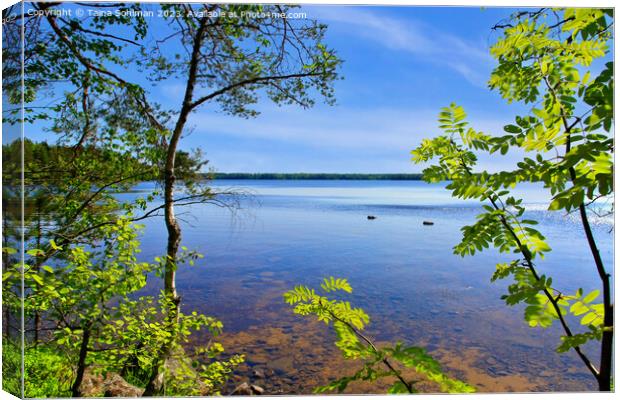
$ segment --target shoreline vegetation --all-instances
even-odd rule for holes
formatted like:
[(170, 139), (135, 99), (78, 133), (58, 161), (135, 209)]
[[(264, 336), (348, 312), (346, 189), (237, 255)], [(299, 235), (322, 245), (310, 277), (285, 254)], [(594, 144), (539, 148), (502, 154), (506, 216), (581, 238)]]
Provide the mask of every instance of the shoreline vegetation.
[(417, 181), (422, 180), (422, 174), (412, 174), (396, 173), (382, 174), (360, 173), (212, 173), (204, 176), (216, 180), (387, 180), (410, 181)]
[[(253, 173), (243, 172), (198, 172), (201, 165), (192, 159), (190, 153), (180, 150), (176, 153), (179, 161), (177, 177), (182, 179), (187, 177), (188, 172), (193, 176), (197, 178), (201, 177), (205, 180), (382, 180), (405, 181), (422, 181), (422, 173), (318, 173), (298, 172), (294, 173), (274, 172)], [(63, 159), (70, 159), (75, 155), (76, 147), (56, 144), (50, 144), (45, 141), (37, 142), (26, 138), (23, 142), (24, 150), (24, 161), (27, 165), (35, 163), (41, 167)], [(3, 159), (17, 164), (18, 159), (13, 160), (12, 157), (19, 156), (22, 143), (18, 140), (2, 146), (3, 152)], [(86, 153), (89, 157), (104, 160), (109, 159), (110, 154), (92, 146), (85, 146), (81, 151)], [(129, 157), (124, 161), (131, 164), (133, 168), (144, 167), (141, 160)], [(37, 178), (31, 175), (31, 179)]]

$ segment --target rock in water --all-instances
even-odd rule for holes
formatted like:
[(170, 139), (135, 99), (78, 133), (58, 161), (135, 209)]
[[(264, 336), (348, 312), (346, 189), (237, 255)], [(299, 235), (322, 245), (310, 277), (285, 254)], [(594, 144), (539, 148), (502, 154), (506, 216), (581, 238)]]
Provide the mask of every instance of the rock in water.
[(105, 388), (104, 397), (141, 397), (144, 390), (131, 385), (124, 380), (120, 375), (114, 374), (105, 384)]
[(242, 395), (248, 396), (253, 394), (253, 391), (251, 387), (247, 382), (243, 382), (243, 383), (236, 387), (231, 394), (231, 395), (244, 396)]
[(94, 372), (93, 367), (90, 367), (86, 369), (82, 383), (80, 387), (80, 392), (83, 397), (99, 397), (103, 395), (105, 397), (122, 397), (126, 398), (135, 397), (141, 397), (144, 390), (128, 383), (119, 375), (115, 373), (107, 373), (103, 374)]
[(430, 221), (423, 221), (423, 225), (427, 225), (431, 226), (429, 225), (434, 225), (434, 222)]
[(368, 216), (367, 217), (368, 220), (373, 220), (377, 218), (376, 216), (370, 215)]
[(255, 385), (250, 385), (251, 391), (252, 389), (253, 394), (260, 395), (261, 395), (264, 393), (264, 389), (262, 387)]

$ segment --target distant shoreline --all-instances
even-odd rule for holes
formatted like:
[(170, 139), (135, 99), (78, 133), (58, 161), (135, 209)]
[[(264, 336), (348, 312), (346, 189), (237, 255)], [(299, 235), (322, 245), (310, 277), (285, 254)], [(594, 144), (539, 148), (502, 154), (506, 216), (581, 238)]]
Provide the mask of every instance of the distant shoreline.
[(348, 173), (214, 173), (209, 176), (215, 180), (230, 180), (234, 179), (239, 180), (391, 180), (414, 181), (422, 180), (422, 174), (370, 174)]

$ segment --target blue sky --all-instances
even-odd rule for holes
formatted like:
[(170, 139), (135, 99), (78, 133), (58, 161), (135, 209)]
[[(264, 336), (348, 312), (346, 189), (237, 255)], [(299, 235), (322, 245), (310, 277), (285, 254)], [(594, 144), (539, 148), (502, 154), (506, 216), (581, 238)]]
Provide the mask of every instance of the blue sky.
[[(527, 111), (524, 105), (507, 103), (485, 86), (494, 64), (488, 49), (498, 36), (490, 27), (510, 15), (515, 9), (468, 7), (304, 6), (309, 18), (315, 18), (329, 25), (326, 41), (344, 61), (340, 72), (344, 79), (336, 82), (336, 106), (328, 106), (318, 102), (314, 108), (305, 110), (295, 106), (279, 107), (265, 99), (256, 106), (261, 115), (248, 120), (219, 113), (217, 103), (206, 104), (189, 118), (187, 133), (180, 144), (182, 149), (201, 148), (210, 161), (209, 166), (221, 172), (340, 172), (363, 173), (420, 173), (422, 166), (411, 164), (409, 152), (424, 138), (438, 134), (436, 119), (441, 108), (455, 102), (465, 108), (473, 127), (491, 134), (500, 134), (504, 125), (513, 122), (514, 116)], [(152, 98), (168, 105), (180, 106), (184, 88), (181, 82), (167, 80), (150, 89)], [(480, 158), (479, 168), (490, 170), (509, 168), (520, 155), (510, 153), (504, 157)], [(37, 134), (34, 139), (46, 136)]]
[[(279, 107), (265, 101), (258, 106), (262, 115), (249, 121), (227, 116), (210, 109), (208, 105), (189, 119), (193, 132), (183, 140), (183, 147), (201, 147), (211, 161), (211, 166), (222, 172), (357, 172), (396, 173), (420, 171), (420, 166), (411, 165), (409, 152), (421, 139), (438, 133), (436, 119), (439, 109), (453, 101), (465, 107), (473, 124), (480, 129), (498, 132), (523, 107), (507, 105), (499, 96), (486, 88), (486, 82), (494, 63), (487, 50), (494, 37), (490, 28), (513, 11), (505, 8), (393, 7), (314, 6), (305, 8), (310, 18), (316, 18), (328, 24), (327, 43), (335, 49), (344, 61), (341, 72), (344, 79), (336, 83), (337, 106), (318, 105), (308, 111), (295, 107)], [(481, 168), (492, 167), (491, 163), (482, 160)], [(171, 93), (167, 87), (161, 87), (161, 91)]]

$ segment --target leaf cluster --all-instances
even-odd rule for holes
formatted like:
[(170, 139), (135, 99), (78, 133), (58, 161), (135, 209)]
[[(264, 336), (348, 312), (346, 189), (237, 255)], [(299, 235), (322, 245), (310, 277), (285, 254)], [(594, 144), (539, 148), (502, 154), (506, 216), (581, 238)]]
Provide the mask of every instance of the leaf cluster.
[[(423, 141), (411, 152), (414, 163), (433, 163), (423, 171), (424, 179), (429, 182), (449, 181), (447, 187), (455, 198), (477, 200), (483, 203), (481, 213), (474, 224), (462, 227), (462, 239), (454, 248), (455, 254), (466, 256), (493, 247), (504, 253), (515, 253), (518, 258), (511, 262), (498, 264), (492, 280), (511, 277), (513, 281), (503, 299), (510, 305), (525, 303), (525, 320), (532, 326), (548, 327), (557, 319), (567, 328), (565, 315), (583, 316), (580, 323), (589, 329), (582, 333), (572, 333), (568, 328), (557, 351), (563, 351), (581, 345), (590, 340), (601, 340), (603, 304), (591, 304), (598, 292), (582, 297), (581, 289), (572, 297), (552, 287), (552, 278), (538, 273), (534, 261), (551, 250), (543, 234), (535, 228), (537, 221), (525, 217), (526, 208), (522, 200), (511, 195), (511, 190), (524, 181), (542, 185), (551, 195), (548, 211), (580, 212), (581, 218), (585, 218), (598, 200), (611, 198), (613, 211), (613, 137), (611, 130), (613, 119), (613, 62), (607, 62), (597, 76), (592, 77), (591, 62), (608, 54), (612, 38), (613, 14), (609, 9), (584, 9), (544, 10), (536, 12), (519, 12), (506, 24), (502, 25), (503, 34), (491, 48), (491, 54), (498, 61), (489, 81), (489, 87), (498, 91), (507, 102), (519, 102), (532, 105), (529, 114), (515, 117), (515, 123), (504, 126), (504, 134), (492, 135), (478, 132), (467, 124), (465, 110), (454, 103), (442, 110), (437, 121), (444, 134)], [(513, 170), (493, 172), (475, 170), (479, 153), (506, 155), (512, 149), (526, 154)]]
[[(450, 393), (474, 392), (472, 387), (460, 381), (450, 378), (443, 372), (439, 363), (435, 360), (421, 347), (408, 347), (399, 342), (394, 345), (378, 347), (366, 336), (362, 333), (370, 319), (363, 309), (354, 307), (348, 301), (332, 299), (307, 286), (299, 285), (284, 294), (284, 301), (292, 306), (295, 313), (303, 316), (314, 315), (320, 321), (332, 326), (337, 338), (335, 344), (345, 359), (360, 360), (364, 365), (352, 375), (343, 377), (315, 389), (315, 393), (334, 391), (343, 392), (352, 381), (366, 381), (373, 382), (380, 378), (390, 377), (395, 381), (387, 392), (391, 394), (415, 392), (415, 381), (406, 380), (394, 363), (398, 363), (403, 367), (412, 369), (429, 380), (437, 383), (442, 391)], [(324, 294), (341, 292), (352, 293), (352, 288), (345, 278), (324, 278), (321, 289)]]
[[(40, 314), (52, 331), (44, 347), (63, 354), (64, 363), (75, 365), (82, 350), (86, 348), (85, 366), (92, 366), (94, 373), (117, 372), (123, 374), (138, 375), (156, 365), (158, 351), (173, 338), (175, 346), (175, 368), (169, 368), (166, 375), (168, 387), (175, 393), (181, 395), (217, 395), (230, 374), (245, 359), (241, 354), (222, 358), (223, 346), (213, 340), (221, 333), (223, 326), (219, 320), (196, 312), (170, 314), (175, 308), (173, 300), (162, 292), (158, 299), (149, 296), (135, 297), (135, 293), (145, 286), (148, 275), (158, 269), (158, 264), (139, 261), (140, 244), (136, 227), (126, 218), (118, 218), (114, 224), (101, 227), (102, 241), (88, 249), (82, 246), (61, 247), (53, 241), (49, 245), (54, 251), (65, 251), (65, 262), (36, 268), (28, 264), (14, 264), (3, 273), (3, 285), (9, 288), (19, 287), (23, 276), (26, 290), (24, 301), (26, 315)], [(182, 349), (198, 331), (209, 344), (205, 347), (196, 347), (194, 354), (189, 355)], [(6, 290), (3, 304), (17, 311), (21, 305), (21, 297), (17, 290)], [(42, 249), (29, 249), (26, 255), (35, 259), (44, 255)], [(4, 256), (15, 255), (16, 249), (3, 248)], [(67, 390), (75, 377), (72, 373), (62, 390)], [(189, 252), (186, 258), (195, 260), (199, 256)], [(44, 366), (38, 365), (37, 373), (43, 373)]]

